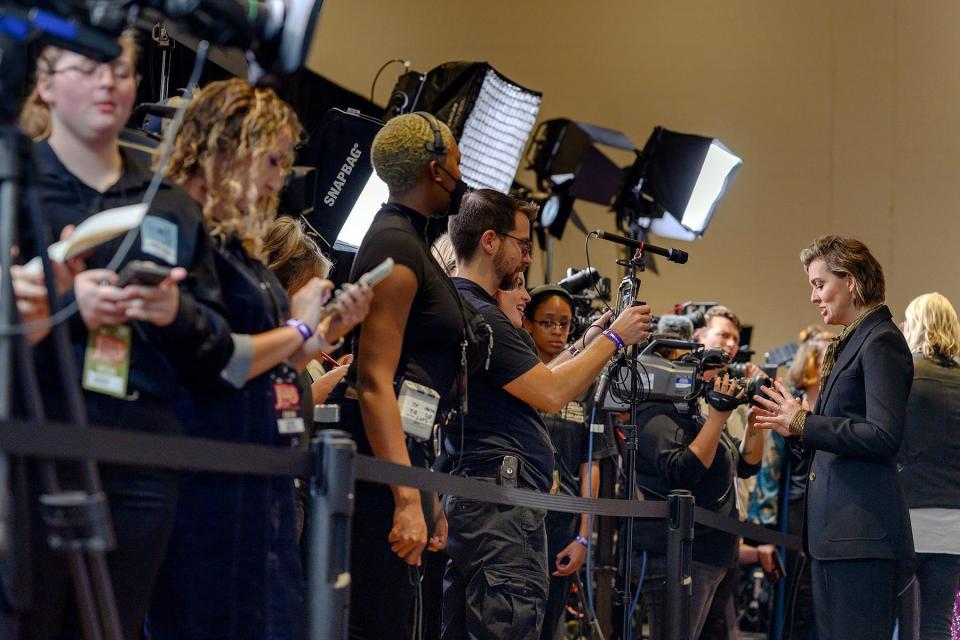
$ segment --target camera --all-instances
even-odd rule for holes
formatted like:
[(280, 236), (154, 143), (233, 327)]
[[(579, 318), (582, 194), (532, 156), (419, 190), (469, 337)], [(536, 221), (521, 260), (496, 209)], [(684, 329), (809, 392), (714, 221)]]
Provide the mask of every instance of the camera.
[[(658, 338), (653, 340), (641, 351), (635, 363), (631, 359), (623, 357), (613, 362), (608, 369), (609, 387), (603, 399), (602, 410), (615, 411), (627, 410), (632, 402), (666, 402), (675, 404), (681, 413), (690, 413), (697, 399), (704, 394), (709, 385), (705, 384), (703, 377), (708, 370), (722, 368), (728, 364), (730, 358), (722, 349), (707, 349), (697, 342)], [(668, 357), (679, 350), (686, 352), (678, 358)]]
[(68, 49), (102, 62), (112, 60), (122, 53), (116, 40), (123, 30), (133, 25), (144, 14), (162, 15), (185, 26), (194, 35), (220, 45), (252, 50), (262, 68), (290, 74), (301, 67), (312, 43), (312, 37), (323, 0), (275, 0), (268, 2), (224, 0), (49, 0), (29, 4), (16, 2), (6, 3), (0, 11), (0, 30), (21, 40), (36, 36), (43, 42)]

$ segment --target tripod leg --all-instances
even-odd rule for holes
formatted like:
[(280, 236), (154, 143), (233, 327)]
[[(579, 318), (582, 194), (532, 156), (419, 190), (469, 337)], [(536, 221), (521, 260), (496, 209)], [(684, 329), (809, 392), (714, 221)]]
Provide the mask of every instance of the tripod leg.
[[(28, 220), (44, 263), (45, 278), (52, 312), (57, 309), (55, 289), (51, 267), (43, 249), (49, 244), (49, 235), (43, 219), (31, 169), (30, 148), (23, 135), (13, 127), (3, 127), (0, 131), (0, 247), (11, 247), (18, 244), (17, 214), (21, 199), (20, 185), (24, 185), (30, 215)], [(78, 549), (68, 549), (67, 561), (76, 593), (84, 635), (89, 640), (120, 640), (122, 634), (103, 551), (96, 551), (86, 559)], [(11, 413), (13, 358), (9, 357), (15, 347), (26, 409), (29, 417), (41, 425), (46, 420), (31, 349), (23, 336), (3, 335), (0, 339), (0, 353), (9, 356), (0, 360), (0, 417), (8, 417)], [(54, 326), (52, 338), (61, 358), (61, 388), (65, 390), (70, 418), (81, 426), (86, 426), (86, 418), (71, 348), (65, 325)], [(8, 326), (19, 322), (10, 274), (12, 259), (9, 250), (4, 250), (0, 256), (0, 266), (3, 272), (3, 291), (12, 292), (0, 298), (0, 320)], [(48, 462), (40, 469), (44, 488), (48, 492), (59, 492), (60, 485), (54, 463)], [(100, 492), (100, 484), (95, 465), (87, 460), (83, 467), (85, 484), (88, 493)], [(87, 561), (91, 562), (92, 572), (88, 570)], [(98, 614), (98, 603), (103, 615)], [(101, 634), (101, 623), (106, 634)]]

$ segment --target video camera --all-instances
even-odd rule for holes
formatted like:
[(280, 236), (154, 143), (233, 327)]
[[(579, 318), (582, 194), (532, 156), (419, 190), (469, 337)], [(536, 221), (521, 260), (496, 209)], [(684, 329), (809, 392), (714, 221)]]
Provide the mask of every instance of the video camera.
[[(611, 364), (607, 373), (609, 377), (609, 388), (604, 395), (602, 409), (608, 411), (627, 411), (632, 402), (665, 402), (674, 404), (681, 413), (694, 413), (697, 399), (711, 394), (711, 385), (704, 382), (704, 375), (707, 371), (729, 367), (729, 355), (721, 349), (708, 349), (696, 342), (659, 338), (651, 341), (640, 353), (635, 363), (627, 357), (622, 357)], [(750, 378), (740, 378), (735, 396), (743, 389), (744, 397), (729, 401), (729, 408), (752, 402), (753, 396), (761, 394), (760, 386), (772, 386), (772, 378), (765, 376), (758, 376)], [(667, 353), (679, 351), (686, 351), (679, 357), (671, 359)], [(632, 390), (636, 378), (636, 396)], [(707, 398), (711, 403), (718, 398)]]
[(101, 62), (111, 61), (122, 53), (117, 41), (123, 30), (133, 25), (142, 17), (164, 17), (183, 24), (193, 35), (219, 45), (239, 47), (253, 52), (260, 66), (268, 70), (291, 73), (301, 67), (312, 43), (312, 36), (323, 0), (276, 0), (268, 2), (228, 0), (47, 0), (33, 3), (5, 2), (0, 11), (0, 32), (20, 42), (37, 37), (45, 43), (65, 48)]
[(570, 293), (574, 303), (573, 325), (570, 332), (570, 339), (575, 340), (579, 338), (590, 324), (599, 318), (596, 305), (610, 301), (611, 289), (611, 282), (609, 278), (602, 277), (597, 269), (592, 267), (587, 269), (577, 270), (568, 267), (565, 277), (555, 284)]

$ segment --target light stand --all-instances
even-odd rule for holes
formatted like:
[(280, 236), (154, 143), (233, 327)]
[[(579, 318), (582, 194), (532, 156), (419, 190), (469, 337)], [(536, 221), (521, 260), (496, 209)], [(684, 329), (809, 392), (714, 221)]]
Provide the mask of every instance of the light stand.
[[(622, 426), (625, 441), (627, 474), (626, 498), (629, 503), (635, 500), (636, 484), (636, 463), (638, 444), (638, 413), (636, 400), (639, 389), (638, 375), (634, 374), (631, 379), (630, 423)], [(624, 520), (623, 551), (623, 623), (621, 637), (625, 640), (632, 639), (632, 598), (631, 593), (633, 546), (633, 518), (629, 517)], [(618, 264), (626, 267), (627, 272), (620, 285), (618, 313), (632, 306), (646, 304), (637, 300), (636, 296), (641, 282), (638, 274), (645, 270), (642, 248), (637, 248), (631, 258), (624, 260), (618, 260)], [(637, 371), (640, 349), (638, 345), (632, 345), (630, 353), (633, 371)]]

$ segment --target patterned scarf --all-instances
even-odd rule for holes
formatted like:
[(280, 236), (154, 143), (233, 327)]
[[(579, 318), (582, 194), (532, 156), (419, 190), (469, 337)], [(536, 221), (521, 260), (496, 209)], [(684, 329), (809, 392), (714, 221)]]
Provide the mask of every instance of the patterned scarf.
[(825, 352), (823, 362), (821, 368), (821, 388), (825, 388), (827, 379), (836, 363), (838, 357), (842, 349), (850, 337), (865, 319), (871, 314), (883, 305), (879, 304), (862, 313), (836, 337), (832, 339)]

